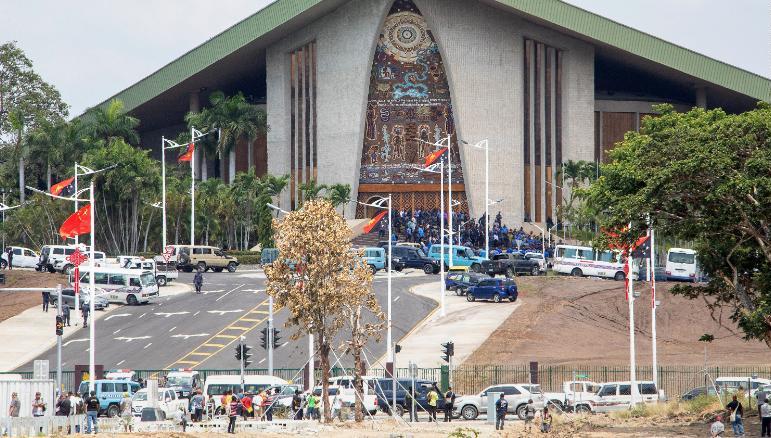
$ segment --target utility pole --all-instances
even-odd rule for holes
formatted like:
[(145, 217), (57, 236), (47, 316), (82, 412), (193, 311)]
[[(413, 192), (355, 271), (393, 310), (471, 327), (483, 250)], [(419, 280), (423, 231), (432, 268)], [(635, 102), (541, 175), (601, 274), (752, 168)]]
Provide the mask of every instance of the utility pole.
[(57, 393), (61, 395), (62, 389), (62, 339), (64, 323), (62, 316), (62, 288), (61, 284), (58, 284), (56, 289), (57, 295), (57, 306), (56, 325), (57, 347)]
[(273, 356), (273, 297), (269, 295), (269, 308), (268, 327), (268, 331), (270, 334), (269, 338), (268, 359), (268, 375), (273, 376), (274, 369)]

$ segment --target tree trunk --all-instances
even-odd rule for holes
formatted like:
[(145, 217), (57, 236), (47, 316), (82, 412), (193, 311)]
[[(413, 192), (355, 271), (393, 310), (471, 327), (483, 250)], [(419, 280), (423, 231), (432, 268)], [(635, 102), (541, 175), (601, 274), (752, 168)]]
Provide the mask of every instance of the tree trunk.
[(208, 179), (207, 158), (205, 151), (202, 150), (200, 164), (201, 168), (200, 169), (200, 177), (201, 181), (205, 181)]
[(228, 180), (229, 184), (233, 184), (235, 179), (236, 169), (236, 151), (234, 146), (228, 153)]
[(20, 202), (23, 203), (25, 202), (25, 160), (22, 154), (19, 159), (19, 190)]
[(47, 190), (50, 192), (52, 184), (52, 168), (50, 160), (48, 160), (47, 163), (46, 177), (47, 185)]
[(330, 347), (322, 331), (316, 334), (319, 340), (319, 346), (320, 364), (322, 371), (322, 399), (324, 420), (327, 424), (332, 422), (331, 413), (331, 407), (329, 401), (328, 389), (329, 388), (330, 368), (329, 359)]
[(352, 340), (353, 344), (354, 368), (355, 406), (355, 422), (362, 422), (364, 418), (364, 412), (363, 414), (364, 407), (362, 402), (363, 398), (362, 364), (361, 355), (361, 350), (354, 336)]
[(253, 155), (254, 139), (249, 139), (247, 145), (247, 161), (248, 159), (247, 171), (253, 170), (254, 166), (254, 159)]

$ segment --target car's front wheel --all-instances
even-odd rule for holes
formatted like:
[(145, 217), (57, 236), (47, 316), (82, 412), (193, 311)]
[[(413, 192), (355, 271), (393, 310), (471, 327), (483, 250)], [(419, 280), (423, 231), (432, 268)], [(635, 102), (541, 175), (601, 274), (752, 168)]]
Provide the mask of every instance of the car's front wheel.
[(375, 275), (376, 274), (378, 270), (377, 269), (374, 265), (369, 265), (369, 267), (373, 275)]
[(235, 262), (231, 262), (227, 265), (227, 269), (229, 273), (233, 273), (236, 272), (237, 266)]
[(623, 271), (620, 271), (616, 273), (614, 277), (614, 280), (618, 281), (622, 281), (625, 279), (625, 275)]
[(428, 263), (423, 266), (423, 270), (425, 274), (430, 274), (434, 273), (434, 267), (432, 264), (428, 264)]
[(468, 291), (466, 297), (468, 302), (474, 302), (475, 300), (475, 298), (472, 292)]
[(135, 295), (132, 294), (127, 297), (127, 304), (133, 306), (138, 305), (138, 301)]
[(501, 298), (499, 294), (496, 293), (493, 297), (493, 302), (498, 303), (502, 302), (501, 301)]
[(461, 410), (461, 416), (466, 420), (473, 420), (477, 418), (478, 416), (478, 410), (475, 406), (469, 405), (465, 405)]
[(538, 276), (540, 272), (539, 266), (533, 266), (531, 270), (531, 275), (534, 276)]
[(577, 413), (589, 413), (591, 412), (591, 408), (590, 410), (589, 406), (582, 404), (583, 405), (578, 405), (575, 409)]
[(107, 410), (107, 416), (111, 418), (117, 417), (119, 413), (119, 407), (116, 405), (110, 405)]
[(516, 410), (516, 413), (519, 419), (524, 421), (526, 418), (526, 405), (523, 404), (523, 405), (518, 406)]
[(571, 272), (571, 275), (575, 277), (582, 277), (583, 275), (582, 270), (578, 268), (574, 268)]
[(0, 269), (6, 269), (7, 267), (7, 261), (0, 259)]
[(156, 281), (159, 287), (162, 287), (166, 285), (167, 284), (167, 280), (165, 276), (158, 276), (156, 279)]

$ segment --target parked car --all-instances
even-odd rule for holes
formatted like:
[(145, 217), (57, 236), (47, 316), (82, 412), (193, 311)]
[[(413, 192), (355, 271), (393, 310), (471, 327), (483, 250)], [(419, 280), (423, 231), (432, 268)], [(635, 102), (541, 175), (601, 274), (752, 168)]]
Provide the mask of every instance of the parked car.
[[(94, 303), (94, 310), (104, 310), (109, 307), (109, 302), (106, 296), (107, 292), (102, 289), (98, 289)], [(68, 306), (72, 309), (76, 309), (75, 298), (75, 292), (73, 288), (62, 289), (62, 300), (63, 304)], [(88, 290), (81, 290), (79, 300), (81, 306), (85, 303), (90, 303), (90, 295)], [(50, 303), (56, 307), (58, 304), (58, 298), (56, 293), (51, 293), (50, 299)]]
[[(440, 396), (437, 402), (437, 407), (440, 411), (444, 406), (444, 400), (436, 382), (423, 379), (415, 379), (415, 396), (416, 404), (422, 408), (418, 411), (418, 415), (425, 415), (425, 411), (428, 407), (427, 394), (432, 387)], [(379, 408), (384, 412), (390, 414), (390, 407), (393, 402), (393, 383), (392, 379), (386, 378), (381, 378), (372, 381)], [(407, 394), (413, 383), (412, 379), (400, 378), (396, 380), (396, 400), (395, 411), (396, 415), (401, 416), (409, 412), (407, 401)]]
[[(99, 415), (106, 415), (109, 417), (116, 417), (120, 412), (120, 403), (125, 392), (131, 395), (140, 390), (140, 385), (136, 382), (125, 380), (95, 380), (94, 385), (96, 396), (99, 400), (100, 404), (100, 408)], [(89, 381), (82, 381), (77, 391), (85, 401), (89, 392)]]
[[(385, 249), (378, 247), (371, 247), (363, 249), (363, 258), (374, 274), (381, 270), (387, 270), (388, 266)], [(403, 271), (404, 265), (400, 258), (395, 257), (391, 262), (393, 271)]]
[(759, 387), (767, 385), (771, 385), (771, 380), (763, 378), (754, 377), (748, 377), (729, 376), (725, 377), (719, 377), (715, 380), (715, 384), (721, 391), (736, 392), (741, 388), (745, 390), (749, 387), (751, 396), (754, 396)]
[(476, 285), (481, 281), (490, 278), (483, 274), (464, 272), (453, 272), (446, 275), (446, 289), (454, 292), (459, 296), (464, 296), (469, 288)]
[(548, 263), (543, 253), (537, 252), (526, 252), (523, 256), (527, 259), (533, 260), (538, 262), (541, 273), (546, 273), (548, 267)]
[[(630, 405), (632, 400), (631, 389), (631, 383), (628, 381), (620, 382), (609, 382), (601, 384), (600, 388), (594, 397), (587, 400), (574, 402), (574, 410), (577, 412), (590, 412), (601, 413), (627, 409)], [(666, 399), (663, 391), (659, 391), (653, 381), (639, 381), (637, 383), (640, 396), (642, 402), (647, 404), (662, 401)]]
[[(63, 271), (66, 260), (66, 257), (74, 253), (78, 246), (74, 245), (44, 245), (41, 249), (38, 262), (35, 267), (37, 271), (47, 271), (51, 273), (56, 272), (56, 267), (58, 262), (59, 272)], [(87, 257), (90, 252), (90, 247), (85, 245), (81, 244), (80, 249)]]
[(454, 266), (463, 267), (467, 267), (473, 272), (482, 272), (482, 265), (483, 259), (477, 256), (472, 249), (464, 246), (453, 245), (452, 250), (453, 254), (452, 259), (449, 253), (450, 247), (449, 245), (434, 244), (430, 247), (427, 256), (439, 262), (441, 256), (442, 248), (444, 246), (444, 262), (446, 267)]
[[(158, 407), (164, 414), (166, 418), (173, 418), (174, 414), (181, 409), (187, 410), (189, 401), (187, 398), (181, 398), (176, 391), (170, 388), (158, 388)], [(133, 395), (132, 400), (133, 416), (140, 417), (144, 407), (150, 406), (148, 399), (148, 388), (142, 388)]]
[(507, 299), (512, 302), (516, 302), (518, 295), (518, 291), (516, 283), (513, 279), (503, 278), (488, 278), (481, 281), (474, 286), (468, 288), (466, 294), (467, 301), (472, 302), (478, 299), (483, 300), (491, 300), (497, 303)]
[(715, 396), (718, 394), (718, 390), (714, 386), (711, 385), (707, 386), (702, 386), (694, 388), (688, 391), (679, 398), (684, 401), (692, 400), (700, 396)]
[[(409, 246), (392, 246), (394, 260), (398, 260), (401, 265), (406, 268), (422, 269), (427, 274), (436, 274), (440, 272), (440, 267), (437, 261), (426, 256), (422, 249)], [(385, 251), (387, 252), (388, 249), (386, 241)]]
[(221, 249), (213, 246), (200, 246), (202, 245), (188, 246), (181, 245), (175, 246), (177, 268), (186, 272), (191, 272), (195, 269), (201, 272), (205, 272), (210, 269), (215, 272), (221, 272), (226, 269), (231, 273), (236, 271), (239, 263), (237, 258), (229, 255)]
[[(35, 268), (39, 259), (39, 255), (33, 250), (24, 247), (10, 246), (13, 252), (12, 263), (12, 267), (27, 268)], [(7, 247), (0, 255), (0, 269), (6, 269), (8, 265)]]
[(574, 405), (578, 402), (589, 400), (596, 394), (599, 389), (600, 385), (594, 382), (583, 380), (567, 381), (563, 382), (563, 392), (559, 393), (544, 393), (544, 399), (547, 405), (555, 407), (561, 411), (566, 412), (572, 411)]
[[(168, 268), (170, 269), (164, 269), (168, 266), (159, 267), (158, 263), (156, 259), (145, 259), (144, 257), (132, 256), (118, 256), (116, 264), (119, 267), (125, 269), (133, 269), (153, 272), (159, 287), (165, 286), (168, 282), (178, 278), (179, 273), (175, 265), (172, 267), (175, 262), (170, 262)], [(165, 261), (161, 256), (161, 263), (165, 263)]]
[(508, 408), (507, 412), (516, 414), (520, 419), (525, 420), (525, 407), (531, 398), (537, 411), (544, 407), (544, 397), (538, 384), (500, 384), (491, 386), (475, 395), (469, 395), (457, 397), (453, 409), (453, 415), (456, 417), (461, 417), (466, 420), (474, 420), (480, 415), (487, 414), (488, 402), (488, 394), (493, 393), (503, 393), (505, 398), (508, 402)]
[(504, 275), (509, 278), (513, 277), (519, 274), (539, 275), (541, 267), (538, 261), (527, 258), (523, 255), (518, 253), (501, 253), (493, 256), (491, 260), (486, 260), (482, 262), (482, 272), (491, 276), (500, 275)]
[(195, 390), (202, 388), (203, 384), (201, 377), (198, 371), (195, 371), (189, 368), (182, 368), (168, 372), (166, 376), (166, 386), (175, 391), (181, 397), (185, 397), (190, 398)]

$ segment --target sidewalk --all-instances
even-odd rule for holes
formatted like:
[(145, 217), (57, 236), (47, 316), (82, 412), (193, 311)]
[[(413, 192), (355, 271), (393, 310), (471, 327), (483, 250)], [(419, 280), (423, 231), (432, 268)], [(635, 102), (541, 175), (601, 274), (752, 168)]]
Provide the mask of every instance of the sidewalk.
[[(397, 368), (407, 367), (409, 361), (415, 362), (421, 367), (436, 367), (447, 364), (441, 359), (442, 353), (441, 344), (450, 341), (454, 342), (455, 355), (453, 359), (453, 365), (459, 365), (471, 354), (521, 305), (521, 301), (496, 303), (483, 301), (468, 302), (464, 296), (458, 296), (448, 290), (445, 300), (446, 317), (440, 317), (439, 306), (403, 338), (395, 342), (402, 346), (401, 352), (397, 356)], [(439, 281), (412, 287), (409, 292), (439, 301)], [(385, 363), (385, 358), (381, 357), (379, 363)]]
[[(57, 310), (54, 306), (50, 306), (47, 313), (42, 311), (42, 298), (40, 304), (0, 323), (0, 332), (3, 336), (3, 342), (0, 348), (0, 372), (10, 372), (39, 356), (47, 350), (56, 346), (55, 321)], [(82, 330), (82, 318), (79, 311), (71, 308), (71, 327), (64, 327), (63, 344), (70, 337), (77, 333), (84, 337), (88, 337), (88, 330)], [(187, 284), (176, 282), (170, 282), (168, 286), (161, 288), (160, 297), (167, 297), (191, 291), (191, 287)], [(111, 303), (107, 310), (94, 312), (93, 318), (99, 320), (122, 306), (118, 304)], [(49, 364), (50, 370), (55, 370), (56, 363)]]

